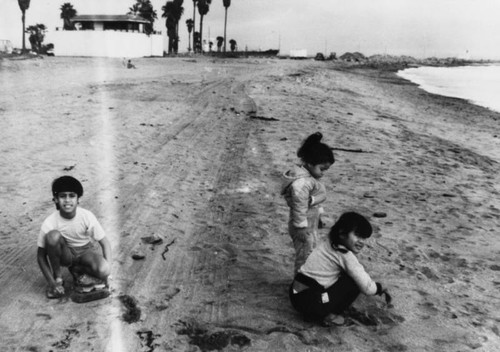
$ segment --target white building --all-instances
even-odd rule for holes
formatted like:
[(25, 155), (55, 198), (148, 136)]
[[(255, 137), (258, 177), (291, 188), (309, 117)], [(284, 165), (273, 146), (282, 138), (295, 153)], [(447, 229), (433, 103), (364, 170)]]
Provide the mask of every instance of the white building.
[(0, 52), (9, 54), (12, 53), (13, 49), (13, 46), (10, 40), (4, 40), (0, 39)]
[(54, 43), (54, 55), (59, 56), (80, 56), (103, 57), (126, 57), (130, 58), (137, 57), (162, 56), (164, 51), (163, 42), (163, 38), (161, 34), (152, 34), (148, 35), (144, 32), (145, 24), (149, 22), (140, 16), (128, 15), (80, 15), (74, 17), (71, 21), (75, 24), (76, 30), (67, 30), (51, 32), (47, 33), (44, 43)]

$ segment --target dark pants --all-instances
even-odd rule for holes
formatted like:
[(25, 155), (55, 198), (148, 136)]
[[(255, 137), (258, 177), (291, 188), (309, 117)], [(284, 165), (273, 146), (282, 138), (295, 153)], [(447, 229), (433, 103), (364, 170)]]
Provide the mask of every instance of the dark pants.
[(314, 320), (318, 319), (320, 320), (332, 313), (336, 314), (340, 314), (352, 304), (360, 293), (360, 290), (352, 278), (345, 274), (340, 277), (339, 280), (326, 290), (313, 279), (302, 274), (298, 273), (294, 279), (308, 287), (297, 293), (293, 293), (293, 283), (290, 287), (289, 294), (292, 305), (297, 311), (303, 314), (305, 318)]

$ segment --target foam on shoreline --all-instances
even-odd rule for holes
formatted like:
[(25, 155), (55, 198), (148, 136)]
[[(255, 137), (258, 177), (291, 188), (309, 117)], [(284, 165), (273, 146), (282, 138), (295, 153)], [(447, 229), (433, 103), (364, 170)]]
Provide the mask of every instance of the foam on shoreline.
[(444, 96), (459, 98), (467, 100), (474, 104), (500, 112), (500, 101), (497, 100), (500, 93), (500, 66), (496, 65), (485, 65), (483, 66), (434, 67), (422, 67), (406, 69), (398, 72), (399, 76), (414, 83), (427, 92)]

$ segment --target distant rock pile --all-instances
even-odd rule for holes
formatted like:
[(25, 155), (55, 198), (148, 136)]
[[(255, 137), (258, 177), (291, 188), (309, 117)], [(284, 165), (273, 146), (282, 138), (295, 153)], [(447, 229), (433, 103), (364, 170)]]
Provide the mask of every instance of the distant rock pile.
[(366, 66), (376, 68), (392, 69), (396, 70), (409, 67), (413, 67), (425, 65), (426, 66), (459, 66), (473, 63), (474, 61), (456, 58), (440, 58), (430, 57), (432, 58), (419, 59), (409, 56), (404, 55), (400, 56), (388, 55), (386, 54), (382, 55), (380, 54), (367, 57), (358, 52), (347, 52), (339, 57), (341, 61), (359, 66)]
[(357, 52), (352, 53), (349, 52), (345, 53), (338, 58), (341, 60), (351, 62), (364, 62), (368, 59), (361, 53)]

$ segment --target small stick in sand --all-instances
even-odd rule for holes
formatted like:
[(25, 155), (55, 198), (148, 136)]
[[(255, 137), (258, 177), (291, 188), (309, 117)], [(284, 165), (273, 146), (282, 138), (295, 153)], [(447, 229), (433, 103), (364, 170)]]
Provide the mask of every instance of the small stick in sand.
[(165, 255), (169, 250), (169, 246), (171, 246), (175, 241), (175, 237), (171, 242), (166, 245), (164, 251), (162, 253), (162, 257), (165, 261), (166, 259)]
[(331, 147), (332, 150), (343, 151), (347, 152), (360, 153), (373, 153), (370, 151), (365, 151), (361, 149), (351, 149), (343, 148)]

